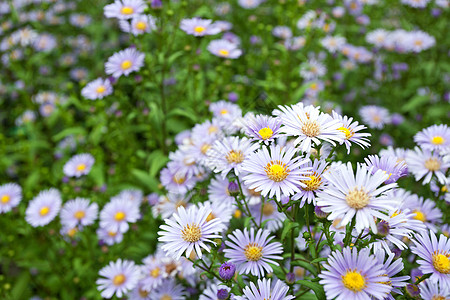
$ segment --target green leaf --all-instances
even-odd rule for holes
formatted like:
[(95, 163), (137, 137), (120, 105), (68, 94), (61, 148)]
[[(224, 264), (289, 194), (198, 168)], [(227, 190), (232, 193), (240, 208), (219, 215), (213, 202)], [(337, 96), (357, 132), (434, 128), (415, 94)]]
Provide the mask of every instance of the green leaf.
[(282, 232), (281, 239), (282, 240), (284, 240), (286, 236), (290, 231), (291, 230), (299, 226), (297, 225), (299, 224), (292, 222), (291, 222), (288, 220), (286, 220), (285, 223), (285, 225)]
[(15, 282), (14, 286), (11, 292), (12, 298), (13, 299), (24, 299), (24, 294), (26, 291), (30, 280), (30, 276), (28, 272), (22, 272), (20, 276)]
[(324, 261), (327, 261), (327, 258), (321, 257), (319, 258), (317, 258), (311, 261), (311, 264)]
[(309, 281), (303, 280), (299, 280), (295, 283), (303, 285), (313, 290), (318, 300), (325, 300), (326, 298), (324, 290), (322, 286), (318, 283), (314, 283)]
[(315, 267), (311, 263), (303, 261), (295, 261), (290, 263), (295, 266), (299, 266), (305, 269), (306, 269), (312, 273), (312, 274), (317, 275), (318, 273)]
[(86, 130), (82, 127), (72, 127), (64, 130), (53, 136), (53, 141), (57, 141), (61, 140), (66, 137), (70, 135), (77, 135), (86, 136)]
[(421, 106), (426, 104), (429, 103), (429, 102), (430, 99), (428, 95), (416, 95), (408, 101), (402, 107), (402, 111), (405, 112), (409, 112), (414, 111)]

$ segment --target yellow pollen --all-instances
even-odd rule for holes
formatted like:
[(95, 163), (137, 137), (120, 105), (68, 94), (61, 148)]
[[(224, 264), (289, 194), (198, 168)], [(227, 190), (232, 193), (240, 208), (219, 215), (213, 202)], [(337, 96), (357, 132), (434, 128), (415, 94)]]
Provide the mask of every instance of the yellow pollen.
[(222, 109), (220, 112), (221, 115), (227, 114), (230, 112), (226, 109)]
[(365, 207), (369, 204), (370, 198), (363, 188), (358, 189), (356, 186), (355, 188), (347, 193), (346, 197), (346, 201), (349, 206), (355, 209), (361, 209)]
[(449, 258), (450, 254), (445, 254), (447, 255), (442, 254), (438, 254), (435, 250), (435, 252), (432, 256), (432, 262), (435, 269), (439, 272), (445, 274), (449, 274), (450, 272), (450, 260)]
[(449, 191), (448, 190), (447, 186), (442, 186), (441, 191), (445, 193)]
[(230, 164), (234, 163), (236, 164), (241, 163), (244, 161), (244, 157), (243, 153), (239, 150), (235, 151), (236, 150), (232, 150), (227, 154), (226, 159)]
[(264, 216), (271, 216), (275, 210), (273, 206), (274, 205), (272, 205), (268, 203), (266, 203), (263, 208), (263, 211), (262, 212)]
[(229, 51), (224, 49), (220, 49), (218, 52), (220, 55), (225, 56), (229, 56)]
[(218, 130), (217, 126), (210, 126), (208, 129), (208, 133), (211, 134), (217, 132)]
[(338, 130), (344, 133), (347, 140), (351, 138), (354, 134), (354, 132), (349, 129), (345, 127), (339, 127)]
[(359, 292), (363, 290), (366, 285), (366, 281), (364, 277), (357, 271), (356, 270), (354, 271), (347, 271), (345, 275), (343, 276), (342, 277), (342, 281), (343, 283), (346, 288), (355, 292)]
[(310, 86), (311, 89), (313, 90), (317, 90), (318, 88), (318, 84), (316, 83), (312, 83)]
[(144, 22), (142, 21), (140, 21), (135, 24), (136, 29), (141, 30), (145, 30), (147, 28), (147, 24)]
[(181, 200), (182, 201), (178, 201), (175, 206), (177, 210), (180, 206), (182, 206), (186, 208), (187, 204), (185, 201)]
[(234, 212), (233, 216), (236, 218), (240, 218), (242, 216), (242, 212), (238, 209), (237, 208)]
[(309, 137), (315, 137), (319, 135), (320, 133), (320, 129), (319, 125), (316, 121), (312, 121), (308, 120), (308, 121), (304, 123), (301, 129), (302, 133)]
[[(377, 282), (379, 283), (387, 285), (392, 286), (392, 282), (390, 281), (386, 281), (388, 282)], [(382, 276), (387, 277), (389, 278), (389, 275), (385, 274), (383, 274), (378, 277), (384, 277)]]
[(69, 229), (67, 233), (69, 235), (67, 236), (73, 237), (77, 232), (78, 231), (76, 227)]
[(357, 4), (354, 2), (350, 4), (350, 8), (353, 10), (355, 10), (357, 8)]
[(305, 274), (305, 269), (301, 267), (296, 267), (298, 266), (294, 267), (294, 272), (297, 277), (303, 277)]
[(416, 213), (416, 214), (413, 218), (417, 220), (419, 220), (423, 222), (426, 222), (427, 219), (425, 214), (423, 212), (416, 210), (412, 211)]
[(160, 269), (159, 267), (155, 267), (157, 268), (152, 269), (150, 273), (150, 275), (154, 278), (158, 277), (160, 273)]
[(117, 233), (112, 231), (108, 231), (108, 235), (112, 237), (116, 236), (117, 234)]
[(195, 32), (197, 33), (201, 33), (205, 31), (206, 29), (205, 27), (201, 26), (196, 26), (194, 29)]
[(85, 212), (80, 210), (81, 211), (78, 211), (74, 213), (74, 217), (79, 220), (85, 217)]
[(250, 243), (245, 247), (244, 251), (245, 257), (246, 255), (247, 260), (252, 261), (256, 261), (260, 260), (263, 255), (262, 251), (262, 247), (255, 243)]
[(445, 139), (441, 136), (436, 136), (432, 138), (431, 143), (435, 145), (442, 145), (445, 141)]
[(122, 7), (120, 12), (122, 13), (120, 14), (128, 15), (133, 14), (134, 10), (132, 7), (124, 6), (125, 7)]
[(149, 293), (149, 292), (142, 289), (139, 289), (139, 292), (138, 290), (140, 297), (144, 298), (148, 297)]
[(115, 220), (117, 221), (121, 221), (125, 219), (126, 215), (124, 212), (120, 211), (116, 213), (114, 217)]
[(169, 295), (168, 294), (164, 294), (160, 299), (161, 300), (172, 300), (173, 298)]
[(216, 218), (216, 217), (212, 212), (207, 216), (206, 221), (207, 222), (208, 222)]
[(335, 227), (337, 229), (343, 229), (346, 227), (344, 226), (339, 226), (341, 221), (341, 219), (340, 218), (336, 219), (335, 219), (332, 224), (334, 228)]
[(77, 171), (83, 171), (85, 170), (87, 166), (83, 163), (79, 164), (76, 168)]
[(96, 92), (100, 94), (105, 92), (106, 91), (106, 87), (103, 85), (101, 85), (97, 87)]
[(211, 147), (211, 145), (209, 144), (204, 144), (200, 147), (202, 148), (200, 149), (203, 154), (207, 154), (206, 153)]
[(393, 218), (397, 216), (402, 212), (398, 210), (396, 210), (392, 215), (390, 218)]
[(276, 182), (280, 182), (284, 180), (288, 175), (290, 171), (284, 163), (280, 161), (271, 161), (266, 165), (265, 170), (266, 173), (269, 178), (270, 179)]
[(41, 208), (39, 212), (41, 216), (45, 216), (46, 215), (50, 212), (50, 208), (47, 206), (45, 206)]
[(436, 158), (432, 157), (425, 161), (425, 162), (424, 166), (430, 171), (436, 171), (440, 169), (440, 164), (438, 160)]
[(378, 115), (373, 115), (372, 118), (375, 122), (380, 122), (381, 121), (381, 117)]
[(126, 60), (121, 63), (121, 67), (123, 70), (127, 70), (128, 69), (132, 66), (132, 62), (130, 60)]
[(122, 285), (125, 282), (126, 278), (124, 274), (119, 274), (115, 276), (114, 276), (113, 280), (113, 284), (116, 286)]
[(268, 128), (270, 127), (267, 127), (260, 129), (258, 132), (262, 139), (265, 140), (266, 140), (272, 137), (273, 133), (272, 129)]
[(11, 198), (10, 196), (5, 194), (6, 195), (2, 195), (0, 199), (1, 203), (5, 204), (9, 202)]
[(416, 46), (422, 46), (423, 42), (421, 40), (417, 40), (414, 42)]
[(313, 175), (307, 176), (312, 180), (302, 180), (301, 182), (306, 185), (306, 187), (302, 188), (307, 191), (311, 191), (316, 190), (321, 186), (322, 182), (321, 183), (321, 178), (318, 174), (314, 172)]
[(446, 300), (444, 296), (436, 295), (435, 295), (430, 299), (433, 300)]
[(199, 241), (201, 237), (201, 231), (198, 225), (194, 224), (190, 224), (192, 225), (186, 225), (182, 231), (181, 230), (183, 240), (184, 240), (187, 242), (193, 243)]
[(186, 178), (183, 176), (182, 176), (175, 174), (173, 177), (173, 181), (177, 184), (183, 184), (185, 182)]

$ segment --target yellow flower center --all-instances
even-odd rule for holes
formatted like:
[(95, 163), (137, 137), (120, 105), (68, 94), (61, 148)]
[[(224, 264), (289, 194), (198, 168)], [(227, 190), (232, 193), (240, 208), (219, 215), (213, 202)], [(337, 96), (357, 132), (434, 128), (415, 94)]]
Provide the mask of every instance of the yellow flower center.
[(236, 150), (232, 150), (227, 154), (226, 159), (230, 164), (234, 163), (236, 164), (241, 163), (244, 161), (244, 157), (243, 153), (239, 150), (235, 151)]
[(442, 145), (445, 141), (445, 139), (441, 136), (436, 136), (432, 138), (431, 143), (435, 145)]
[(160, 299), (161, 300), (172, 300), (173, 298), (169, 295), (168, 294), (164, 294)]
[(414, 42), (416, 46), (420, 46), (424, 43), (420, 40), (417, 40)]
[(245, 257), (246, 255), (247, 260), (252, 261), (256, 261), (260, 260), (263, 255), (262, 251), (262, 247), (255, 243), (250, 243), (245, 247), (244, 251)]
[(126, 218), (126, 214), (124, 212), (120, 211), (116, 213), (114, 217), (115, 220), (117, 221), (121, 221), (125, 219)]
[(207, 216), (206, 221), (207, 222), (208, 222), (216, 218), (216, 217), (212, 212)]
[(140, 297), (144, 298), (148, 297), (148, 296), (150, 292), (146, 291), (142, 289), (139, 289), (138, 294), (139, 292)]
[(438, 254), (436, 251), (432, 256), (432, 262), (435, 269), (439, 272), (445, 274), (449, 274), (450, 272), (450, 260), (449, 258), (450, 254), (445, 254), (447, 255), (442, 254)]
[(133, 14), (134, 10), (132, 7), (124, 6), (125, 7), (122, 7), (120, 12), (122, 13), (120, 14), (128, 15)]
[(426, 168), (430, 171), (436, 171), (440, 169), (440, 164), (438, 160), (436, 158), (432, 157), (425, 161), (425, 168)]
[(280, 161), (271, 161), (266, 165), (265, 170), (266, 173), (269, 178), (270, 179), (276, 182), (280, 182), (284, 180), (288, 175), (290, 171), (284, 163)]
[(218, 130), (217, 126), (210, 126), (208, 129), (208, 133), (211, 134), (217, 132)]
[(222, 109), (220, 112), (221, 115), (228, 114), (229, 113), (227, 109)]
[(145, 22), (141, 21), (137, 22), (135, 25), (136, 29), (144, 31), (142, 30), (145, 30), (147, 28), (147, 24)]
[(50, 208), (47, 206), (45, 206), (41, 208), (39, 212), (41, 216), (45, 216), (46, 215), (50, 212)]
[(318, 84), (316, 83), (312, 83), (310, 86), (311, 89), (313, 90), (317, 90), (318, 88)]
[(126, 60), (121, 63), (121, 67), (123, 70), (127, 70), (128, 69), (132, 66), (132, 62), (130, 60)]
[(206, 29), (205, 27), (201, 26), (196, 26), (194, 29), (195, 32), (197, 33), (201, 33), (205, 31)]
[(314, 171), (313, 175), (307, 176), (312, 180), (302, 180), (301, 182), (305, 184), (307, 186), (303, 188), (303, 189), (307, 191), (311, 191), (316, 190), (320, 187), (322, 183), (321, 181), (321, 177), (315, 172)]
[(187, 207), (187, 203), (185, 201), (181, 200), (182, 201), (178, 201), (175, 206), (177, 210), (180, 206), (183, 206), (185, 208)]
[(449, 191), (448, 190), (447, 186), (442, 186), (441, 191), (445, 193)]
[(108, 231), (108, 235), (112, 237), (114, 237), (118, 234), (117, 233), (112, 231)]
[(233, 216), (236, 218), (240, 218), (242, 216), (242, 212), (238, 209), (237, 208), (234, 212)]
[(119, 274), (115, 276), (114, 276), (113, 280), (113, 284), (116, 286), (120, 286), (121, 285), (125, 282), (126, 278), (124, 274)]
[(199, 226), (195, 224), (190, 224), (192, 225), (186, 225), (182, 231), (181, 230), (183, 240), (193, 243), (199, 241), (201, 237), (201, 231)]
[(271, 216), (275, 210), (273, 206), (274, 205), (272, 205), (268, 203), (266, 203), (263, 208), (263, 212), (262, 210), (264, 216)]
[(356, 186), (353, 190), (349, 191), (347, 195), (346, 196), (346, 201), (349, 206), (355, 209), (361, 209), (368, 205), (369, 203), (370, 198), (367, 192), (362, 188), (358, 189)]
[(173, 181), (177, 184), (182, 184), (184, 183), (186, 179), (185, 176), (183, 176), (175, 174), (173, 177)]
[(342, 277), (342, 281), (345, 287), (355, 292), (359, 292), (363, 290), (366, 284), (366, 280), (365, 279), (359, 272), (355, 270), (356, 271), (347, 271), (345, 275), (343, 276)]
[(268, 128), (270, 127), (267, 127), (260, 129), (258, 132), (262, 139), (265, 140), (266, 140), (272, 137), (273, 133), (272, 129)]
[(103, 85), (101, 85), (97, 87), (96, 92), (100, 94), (105, 92), (106, 91), (106, 87)]
[(228, 56), (229, 55), (229, 51), (224, 49), (221, 49), (217, 52), (221, 55), (224, 56)]
[(416, 213), (416, 214), (413, 218), (417, 220), (419, 220), (423, 222), (426, 222), (427, 219), (425, 214), (423, 212), (416, 210), (412, 211)]
[(5, 194), (6, 195), (2, 195), (0, 199), (1, 203), (5, 204), (9, 202), (11, 198), (10, 196)]
[(69, 229), (67, 233), (69, 235), (67, 236), (73, 237), (77, 232), (78, 231), (76, 227)]
[(78, 211), (74, 213), (74, 217), (79, 220), (85, 217), (85, 212), (81, 210), (79, 211)]
[(339, 127), (338, 130), (344, 133), (347, 140), (351, 138), (354, 134), (354, 132), (349, 129), (345, 127)]
[(294, 267), (294, 272), (297, 277), (303, 277), (305, 274), (305, 269), (301, 267), (296, 267), (298, 266)]
[(76, 167), (77, 172), (78, 171), (84, 171), (86, 168), (87, 167), (86, 164), (82, 163), (80, 164)]
[(206, 154), (207, 152), (211, 147), (211, 145), (209, 144), (204, 144), (200, 147), (202, 148), (200, 149), (203, 154)]
[(160, 269), (159, 267), (155, 267), (157, 268), (152, 269), (150, 273), (150, 275), (154, 278), (158, 277), (160, 273)]
[(308, 119), (308, 121), (304, 123), (301, 129), (302, 133), (307, 136), (310, 137), (315, 137), (319, 135), (320, 133), (320, 127), (317, 121), (309, 121)]
[(436, 295), (435, 295), (430, 299), (433, 300), (446, 300), (444, 296)]

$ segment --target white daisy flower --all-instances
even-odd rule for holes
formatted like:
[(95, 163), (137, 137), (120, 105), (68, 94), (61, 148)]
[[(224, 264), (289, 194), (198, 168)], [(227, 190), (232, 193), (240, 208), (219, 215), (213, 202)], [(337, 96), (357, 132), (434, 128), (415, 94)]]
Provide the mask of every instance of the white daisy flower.
[(51, 222), (57, 215), (61, 207), (62, 202), (60, 192), (56, 189), (52, 188), (48, 190), (42, 191), (32, 200), (30, 202), (27, 209), (25, 218), (28, 223), (34, 227), (44, 226)]

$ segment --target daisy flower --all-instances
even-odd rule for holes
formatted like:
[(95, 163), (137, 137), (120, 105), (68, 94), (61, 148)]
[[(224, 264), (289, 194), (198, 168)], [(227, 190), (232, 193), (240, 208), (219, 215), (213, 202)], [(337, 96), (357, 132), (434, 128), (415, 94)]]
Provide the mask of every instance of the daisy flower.
[(281, 123), (281, 119), (263, 115), (258, 115), (253, 119), (251, 119), (245, 122), (245, 132), (247, 136), (251, 137), (253, 141), (263, 142), (267, 145), (268, 143), (272, 141), (279, 136), (280, 129)]
[(275, 26), (272, 31), (272, 33), (275, 37), (283, 39), (287, 39), (292, 37), (292, 31), (289, 27), (285, 26)]
[(105, 64), (105, 70), (106, 74), (111, 75), (116, 78), (117, 78), (123, 75), (128, 76), (131, 72), (138, 71), (144, 64), (145, 54), (136, 50), (135, 48), (128, 48), (112, 55)]
[(113, 89), (109, 80), (107, 79), (97, 78), (97, 79), (87, 84), (81, 91), (82, 96), (87, 99), (92, 100), (101, 99), (113, 93)]
[(282, 195), (289, 196), (300, 191), (299, 186), (307, 186), (300, 181), (309, 179), (306, 175), (310, 173), (310, 168), (299, 168), (308, 162), (308, 159), (303, 159), (299, 156), (295, 157), (297, 150), (291, 147), (283, 147), (271, 145), (269, 148), (271, 153), (265, 146), (262, 150), (259, 150), (243, 163), (242, 170), (249, 173), (242, 178), (249, 189), (253, 189), (257, 192), (261, 192), (262, 195), (271, 198), (275, 195), (277, 200), (280, 201)]
[(416, 8), (425, 8), (426, 6), (430, 1), (431, 0), (401, 0), (401, 3)]
[(152, 290), (150, 298), (152, 300), (163, 300), (167, 299), (176, 300), (182, 300), (186, 299), (186, 292), (182, 284), (177, 284), (174, 279), (167, 279), (159, 286), (156, 289)]
[(211, 181), (208, 187), (208, 194), (209, 200), (210, 198), (212, 202), (219, 202), (219, 203), (223, 202), (228, 203), (230, 204), (234, 202), (234, 199), (230, 194), (228, 187), (230, 183), (225, 177), (225, 179), (220, 177), (216, 177), (211, 180)]
[(160, 180), (162, 185), (166, 188), (168, 192), (172, 193), (183, 194), (192, 189), (195, 185), (197, 181), (196, 177), (191, 174), (187, 174), (181, 163), (177, 162), (172, 162), (167, 165), (168, 167), (161, 170), (160, 175)]
[(141, 268), (141, 274), (144, 275), (140, 282), (141, 284), (141, 289), (149, 292), (153, 289), (161, 285), (164, 279), (163, 275), (163, 271), (164, 265), (160, 260), (152, 256), (148, 256), (143, 261), (144, 265)]
[(79, 154), (74, 156), (68, 161), (66, 163), (63, 168), (63, 171), (66, 176), (73, 177), (79, 177), (83, 175), (87, 175), (90, 171), (95, 161), (94, 157), (91, 154), (85, 153), (81, 154)]
[(0, 213), (5, 213), (11, 211), (11, 209), (17, 206), (20, 202), (22, 198), (22, 189), (18, 184), (14, 183), (7, 183), (0, 186)]
[(205, 207), (199, 208), (195, 206), (191, 206), (187, 211), (183, 206), (179, 206), (177, 212), (172, 215), (175, 220), (169, 219), (165, 219), (165, 224), (160, 226), (161, 231), (157, 232), (159, 236), (158, 240), (163, 243), (162, 249), (174, 258), (178, 260), (185, 251), (186, 253), (186, 258), (190, 256), (192, 251), (194, 250), (198, 257), (202, 259), (202, 254), (201, 247), (210, 253), (210, 248), (205, 242), (216, 244), (210, 239), (222, 237), (216, 233), (220, 233), (224, 227), (220, 219), (216, 218), (209, 221), (206, 221), (212, 210)]
[(115, 2), (104, 7), (104, 13), (105, 17), (110, 18), (116, 18), (121, 20), (124, 19), (130, 19), (139, 15), (143, 13), (146, 6), (145, 2), (141, 0), (116, 0)]
[(396, 182), (400, 178), (407, 175), (407, 164), (403, 161), (398, 161), (397, 157), (393, 156), (381, 156), (381, 158), (376, 155), (369, 155), (365, 160), (367, 167), (372, 170), (372, 174), (379, 170), (383, 171), (389, 176), (385, 183), (387, 184)]
[(238, 272), (241, 274), (250, 274), (260, 277), (265, 275), (265, 273), (270, 273), (274, 271), (269, 264), (280, 265), (274, 260), (280, 260), (283, 258), (279, 255), (283, 253), (283, 249), (281, 243), (277, 242), (269, 243), (275, 236), (269, 237), (270, 232), (265, 230), (260, 229), (255, 233), (254, 228), (250, 228), (250, 234), (246, 228), (242, 231), (238, 229), (228, 236), (229, 241), (225, 241), (226, 248), (224, 251), (225, 257), (229, 259), (229, 262), (235, 264)]
[(262, 0), (238, 0), (238, 4), (243, 8), (248, 9), (252, 9), (257, 7), (264, 1)]
[(320, 112), (319, 107), (309, 106), (304, 107), (302, 103), (289, 107), (278, 106), (282, 113), (280, 116), (283, 126), (280, 131), (290, 136), (298, 136), (294, 143), (294, 146), (300, 144), (301, 151), (308, 152), (311, 150), (312, 144), (319, 145), (322, 139), (323, 140), (335, 145), (334, 141), (341, 143), (344, 138), (344, 134), (337, 129), (340, 127), (340, 122), (336, 120), (332, 119), (330, 115)]
[(187, 34), (197, 36), (214, 35), (219, 33), (222, 30), (211, 21), (213, 20), (197, 18), (193, 18), (191, 19), (185, 19), (181, 20), (180, 25), (180, 29), (181, 29), (187, 33)]
[[(392, 286), (392, 293), (402, 294), (400, 289), (408, 284), (406, 281), (410, 279), (410, 276), (403, 276), (393, 277), (397, 274), (403, 270), (404, 266), (403, 262), (401, 258), (394, 260), (395, 254), (391, 253), (387, 254), (387, 258), (385, 261), (386, 255), (383, 250), (380, 250), (375, 253), (375, 256), (379, 264), (382, 265), (386, 272), (384, 275), (389, 277), (389, 281), (379, 282), (388, 286)], [(389, 294), (384, 299), (394, 300), (394, 297)]]
[(300, 76), (306, 80), (310, 80), (318, 78), (323, 76), (326, 74), (327, 70), (324, 64), (319, 61), (315, 59), (310, 59), (308, 62), (301, 64), (300, 69)]
[(127, 296), (128, 298), (126, 299), (131, 300), (150, 300), (150, 291), (147, 291), (143, 289), (143, 287), (142, 280), (138, 282), (137, 286), (133, 289), (131, 291)]
[(298, 37), (293, 37), (285, 40), (284, 42), (284, 46), (289, 50), (294, 51), (298, 50), (304, 47), (306, 40), (305, 38), (301, 36), (296, 36)]
[(74, 227), (78, 225), (85, 226), (93, 224), (97, 217), (98, 211), (98, 206), (95, 202), (91, 204), (88, 199), (80, 198), (76, 198), (65, 203), (60, 213), (61, 224), (71, 227)]
[(61, 207), (62, 202), (60, 192), (56, 189), (53, 188), (40, 192), (34, 199), (30, 201), (27, 208), (26, 213), (25, 219), (31, 226), (36, 227), (47, 225), (49, 223), (56, 217)]
[(118, 232), (125, 233), (129, 228), (128, 222), (133, 223), (137, 221), (140, 216), (138, 204), (128, 201), (125, 199), (117, 198), (112, 200), (104, 206), (100, 214), (100, 226), (112, 232)]
[(224, 179), (232, 169), (237, 176), (242, 172), (243, 162), (249, 158), (249, 156), (260, 146), (257, 144), (252, 144), (248, 138), (241, 138), (234, 136), (230, 137), (226, 137), (225, 139), (216, 141), (211, 149), (206, 153), (207, 157), (206, 165), (216, 173), (220, 173)]
[(424, 274), (431, 274), (429, 280), (434, 283), (438, 283), (442, 286), (450, 286), (450, 241), (445, 235), (441, 234), (438, 240), (435, 234), (431, 230), (429, 234), (425, 232), (420, 234), (417, 234), (413, 240), (414, 246), (411, 246), (411, 250), (414, 254), (418, 255), (420, 259), (417, 260), (420, 270)]
[(123, 235), (124, 234), (119, 231), (112, 231), (101, 227), (97, 229), (96, 233), (98, 237), (99, 241), (106, 244), (111, 246), (112, 245), (120, 243), (123, 239)]
[(422, 222), (426, 226), (433, 231), (436, 232), (437, 230), (436, 224), (441, 223), (442, 219), (442, 214), (441, 210), (437, 207), (435, 202), (429, 199), (425, 199), (414, 194), (413, 194), (406, 198), (402, 205), (402, 209), (407, 208), (411, 210), (415, 215), (413, 218)]
[(434, 153), (429, 150), (419, 148), (418, 146), (413, 150), (409, 150), (406, 155), (406, 162), (408, 166), (408, 171), (412, 173), (417, 181), (421, 180), (423, 178), (422, 184), (426, 184), (430, 182), (434, 174), (441, 185), (447, 184), (448, 180), (445, 175), (446, 171), (450, 166), (450, 162), (443, 162), (442, 158), (437, 154)]
[(426, 281), (420, 283), (419, 285), (420, 289), (420, 295), (421, 299), (426, 300), (441, 300), (450, 299), (450, 286), (442, 284), (436, 283), (430, 280), (424, 280)]
[(229, 203), (225, 202), (213, 201), (205, 201), (207, 202), (200, 203), (198, 204), (199, 208), (203, 207), (203, 206), (207, 208), (205, 209), (211, 210), (210, 214), (209, 214), (206, 219), (206, 223), (216, 218), (220, 219), (221, 223), (222, 222), (226, 227), (230, 221), (232, 217), (233, 211), (233, 206)]
[(357, 121), (352, 122), (353, 118), (345, 116), (342, 116), (334, 111), (333, 110), (332, 115), (333, 119), (340, 121), (341, 125), (338, 129), (345, 134), (344, 143), (347, 149), (347, 154), (351, 153), (350, 152), (350, 147), (352, 143), (358, 144), (363, 149), (370, 146), (368, 137), (372, 135), (370, 133), (358, 132), (367, 128), (363, 125), (359, 125)]
[(390, 123), (390, 117), (389, 112), (386, 108), (378, 106), (372, 105), (367, 105), (369, 106), (364, 106), (359, 110), (359, 114), (360, 114), (365, 124), (366, 123), (371, 128), (381, 129), (385, 126), (383, 125)]
[(239, 49), (237, 45), (228, 41), (228, 40), (221, 39), (219, 40), (214, 40), (209, 43), (207, 47), (207, 50), (211, 53), (219, 57), (225, 58), (236, 59), (242, 55), (242, 50)]
[(99, 275), (104, 278), (98, 278), (96, 282), (98, 290), (101, 291), (101, 296), (105, 298), (111, 298), (114, 294), (120, 298), (125, 295), (137, 285), (140, 276), (140, 272), (138, 267), (131, 261), (118, 259), (116, 262), (111, 262), (106, 266), (99, 271)]
[(221, 100), (210, 104), (209, 110), (213, 115), (214, 119), (217, 119), (218, 124), (222, 125), (222, 128), (227, 127), (231, 124), (238, 118), (242, 117), (242, 112), (238, 105), (228, 102), (224, 100)]
[(313, 162), (309, 161), (305, 167), (312, 168), (310, 175), (307, 175), (308, 179), (301, 182), (305, 185), (300, 187), (300, 192), (295, 194), (292, 198), (294, 200), (301, 200), (300, 207), (303, 207), (305, 203), (310, 204), (312, 202), (315, 206), (316, 200), (316, 194), (321, 191), (327, 186), (327, 182), (323, 176), (327, 167), (327, 162), (324, 160), (319, 160), (315, 159)]
[(245, 296), (235, 296), (234, 299), (239, 300), (255, 300), (259, 299), (282, 300), (288, 300), (296, 298), (291, 295), (286, 295), (289, 291), (289, 287), (285, 283), (278, 279), (272, 286), (271, 279), (262, 278), (257, 281), (258, 287), (252, 282), (250, 282), (250, 286), (246, 286), (243, 291)]
[(416, 134), (414, 137), (414, 141), (423, 149), (434, 150), (441, 151), (450, 148), (450, 129), (447, 125), (443, 124), (441, 125), (433, 125), (429, 127), (424, 129)]
[(160, 196), (157, 204), (152, 207), (152, 212), (154, 216), (160, 215), (164, 219), (171, 217), (173, 213), (176, 213), (177, 209), (181, 206), (186, 208), (190, 206), (190, 196), (182, 194), (174, 193), (169, 193), (166, 195)]
[(380, 29), (382, 28), (369, 32), (366, 36), (366, 41), (371, 44), (372, 44), (377, 47), (380, 48), (384, 46), (386, 39), (389, 33), (389, 32), (384, 29)]
[(324, 265), (324, 270), (319, 276), (321, 279), (320, 284), (324, 286), (327, 299), (343, 300), (348, 299), (369, 299), (373, 297), (377, 299), (383, 299), (391, 292), (392, 287), (382, 282), (389, 282), (389, 278), (387, 272), (374, 256), (370, 255), (367, 248), (362, 249), (359, 253), (355, 246), (353, 249), (346, 247), (341, 251), (334, 251), (328, 259), (328, 263)]
[(338, 218), (342, 218), (340, 225), (345, 226), (356, 216), (355, 229), (360, 232), (365, 228), (371, 228), (374, 233), (377, 233), (377, 228), (374, 219), (375, 216), (380, 218), (384, 216), (381, 212), (393, 206), (392, 200), (383, 194), (398, 185), (393, 183), (381, 186), (389, 176), (382, 171), (378, 171), (374, 174), (364, 165), (358, 163), (356, 177), (350, 162), (346, 165), (342, 165), (331, 170), (323, 175), (325, 179), (329, 182), (328, 188), (320, 192), (316, 200), (317, 206), (320, 206), (322, 211), (329, 213), (328, 220), (334, 220)]
[(136, 36), (144, 33), (148, 33), (156, 29), (156, 23), (155, 18), (149, 15), (140, 15), (133, 17), (129, 23), (127, 20), (121, 20), (119, 23), (121, 30), (128, 33), (131, 33)]
[(336, 52), (341, 50), (346, 43), (346, 39), (344, 37), (336, 36), (328, 36), (320, 40), (321, 45), (331, 53), (336, 53)]

